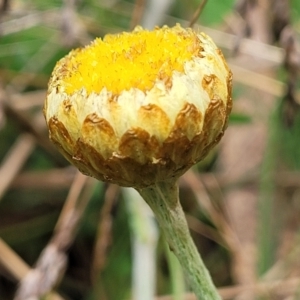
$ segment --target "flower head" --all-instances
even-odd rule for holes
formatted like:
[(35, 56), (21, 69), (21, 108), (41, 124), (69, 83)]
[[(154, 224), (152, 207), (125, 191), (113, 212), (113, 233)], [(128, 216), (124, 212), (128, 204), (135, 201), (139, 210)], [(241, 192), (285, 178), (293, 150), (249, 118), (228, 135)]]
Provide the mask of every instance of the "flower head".
[(201, 160), (223, 135), (231, 107), (231, 73), (221, 52), (207, 35), (177, 26), (170, 28), (166, 26), (150, 31), (138, 27), (132, 32), (105, 36), (103, 40), (97, 39), (85, 48), (72, 51), (57, 63), (49, 83), (47, 99), (45, 103), (44, 112), (51, 139), (58, 147), (64, 156), (84, 173), (101, 180), (116, 183), (124, 186), (145, 187), (166, 179), (178, 177), (194, 164)]

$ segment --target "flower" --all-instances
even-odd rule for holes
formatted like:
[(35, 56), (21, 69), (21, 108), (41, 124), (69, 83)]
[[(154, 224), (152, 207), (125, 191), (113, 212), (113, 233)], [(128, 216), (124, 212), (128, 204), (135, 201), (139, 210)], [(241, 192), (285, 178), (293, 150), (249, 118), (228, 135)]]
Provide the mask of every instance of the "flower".
[(83, 49), (73, 50), (57, 63), (50, 78), (44, 112), (51, 140), (56, 144), (63, 155), (82, 172), (100, 180), (138, 188), (146, 187), (167, 179), (177, 178), (194, 164), (203, 159), (210, 149), (218, 143), (225, 130), (232, 103), (231, 97), (232, 75), (221, 52), (206, 34), (198, 33), (191, 29), (183, 29), (179, 24), (171, 28), (166, 26), (149, 31), (139, 27), (129, 33), (125, 32), (114, 35), (106, 35), (103, 39), (97, 39)]

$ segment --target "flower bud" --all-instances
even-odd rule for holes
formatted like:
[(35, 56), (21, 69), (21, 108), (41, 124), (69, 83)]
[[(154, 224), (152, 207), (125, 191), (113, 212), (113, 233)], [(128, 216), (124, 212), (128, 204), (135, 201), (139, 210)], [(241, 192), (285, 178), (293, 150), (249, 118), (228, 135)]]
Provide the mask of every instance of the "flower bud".
[(218, 143), (225, 130), (232, 103), (231, 97), (232, 75), (220, 50), (206, 34), (198, 33), (191, 29), (184, 29), (177, 25), (171, 28), (166, 26), (149, 31), (138, 27), (132, 32), (105, 36), (103, 40), (97, 39), (85, 48), (72, 51), (57, 63), (50, 79), (44, 112), (51, 140), (55, 143), (62, 154), (83, 173), (100, 180), (138, 188), (143, 188), (168, 179), (177, 178), (193, 165), (205, 157), (209, 150)]

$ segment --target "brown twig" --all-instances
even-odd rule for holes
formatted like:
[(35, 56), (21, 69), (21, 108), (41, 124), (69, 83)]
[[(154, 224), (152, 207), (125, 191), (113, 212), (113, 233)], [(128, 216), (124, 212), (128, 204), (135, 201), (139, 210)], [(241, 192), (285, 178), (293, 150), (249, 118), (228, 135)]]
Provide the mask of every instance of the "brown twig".
[(29, 156), (32, 152), (35, 146), (35, 142), (34, 138), (30, 135), (25, 133), (20, 135), (13, 146), (11, 148), (4, 159), (0, 167), (0, 202), (2, 197), (6, 190), (7, 190)]
[(53, 240), (57, 239), (62, 240), (59, 236), (62, 232), (63, 228), (67, 228), (67, 233), (70, 237), (74, 236), (70, 230), (70, 229), (75, 230), (75, 227), (68, 228), (69, 223), (68, 219), (78, 214), (79, 216), (83, 214), (83, 209), (86, 205), (87, 198), (81, 198), (80, 196), (88, 178), (84, 175), (77, 171), (74, 179), (71, 186), (65, 203), (61, 212), (55, 228), (55, 230), (58, 234), (54, 236)]
[(190, 23), (189, 22), (189, 27), (193, 27), (196, 22), (197, 21), (205, 6), (208, 0), (202, 0), (199, 5), (192, 17)]
[(140, 24), (145, 7), (146, 1), (144, 0), (136, 0), (135, 3), (133, 12), (131, 18), (130, 26), (130, 30), (132, 30), (139, 24)]

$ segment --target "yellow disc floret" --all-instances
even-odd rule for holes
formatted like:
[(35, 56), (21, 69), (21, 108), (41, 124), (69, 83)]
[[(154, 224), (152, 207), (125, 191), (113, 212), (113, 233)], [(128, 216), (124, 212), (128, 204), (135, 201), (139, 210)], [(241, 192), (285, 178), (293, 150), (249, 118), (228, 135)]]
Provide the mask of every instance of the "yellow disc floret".
[(157, 28), (153, 31), (147, 31), (138, 26), (132, 33), (124, 33), (113, 35), (106, 35), (103, 40), (99, 38), (95, 40), (92, 44), (80, 50), (72, 51), (63, 66), (62, 70), (73, 70), (70, 72), (61, 72), (64, 89), (68, 94), (72, 94), (84, 87), (88, 94), (93, 93), (99, 93), (104, 87), (109, 91), (117, 95), (124, 91), (133, 88), (137, 88), (145, 92), (151, 89), (157, 80), (162, 80), (168, 83), (174, 71), (182, 72), (184, 69), (184, 63), (189, 60), (194, 56), (200, 56), (202, 49), (196, 33), (191, 30), (184, 30), (178, 25), (172, 28), (166, 26), (162, 28)]

